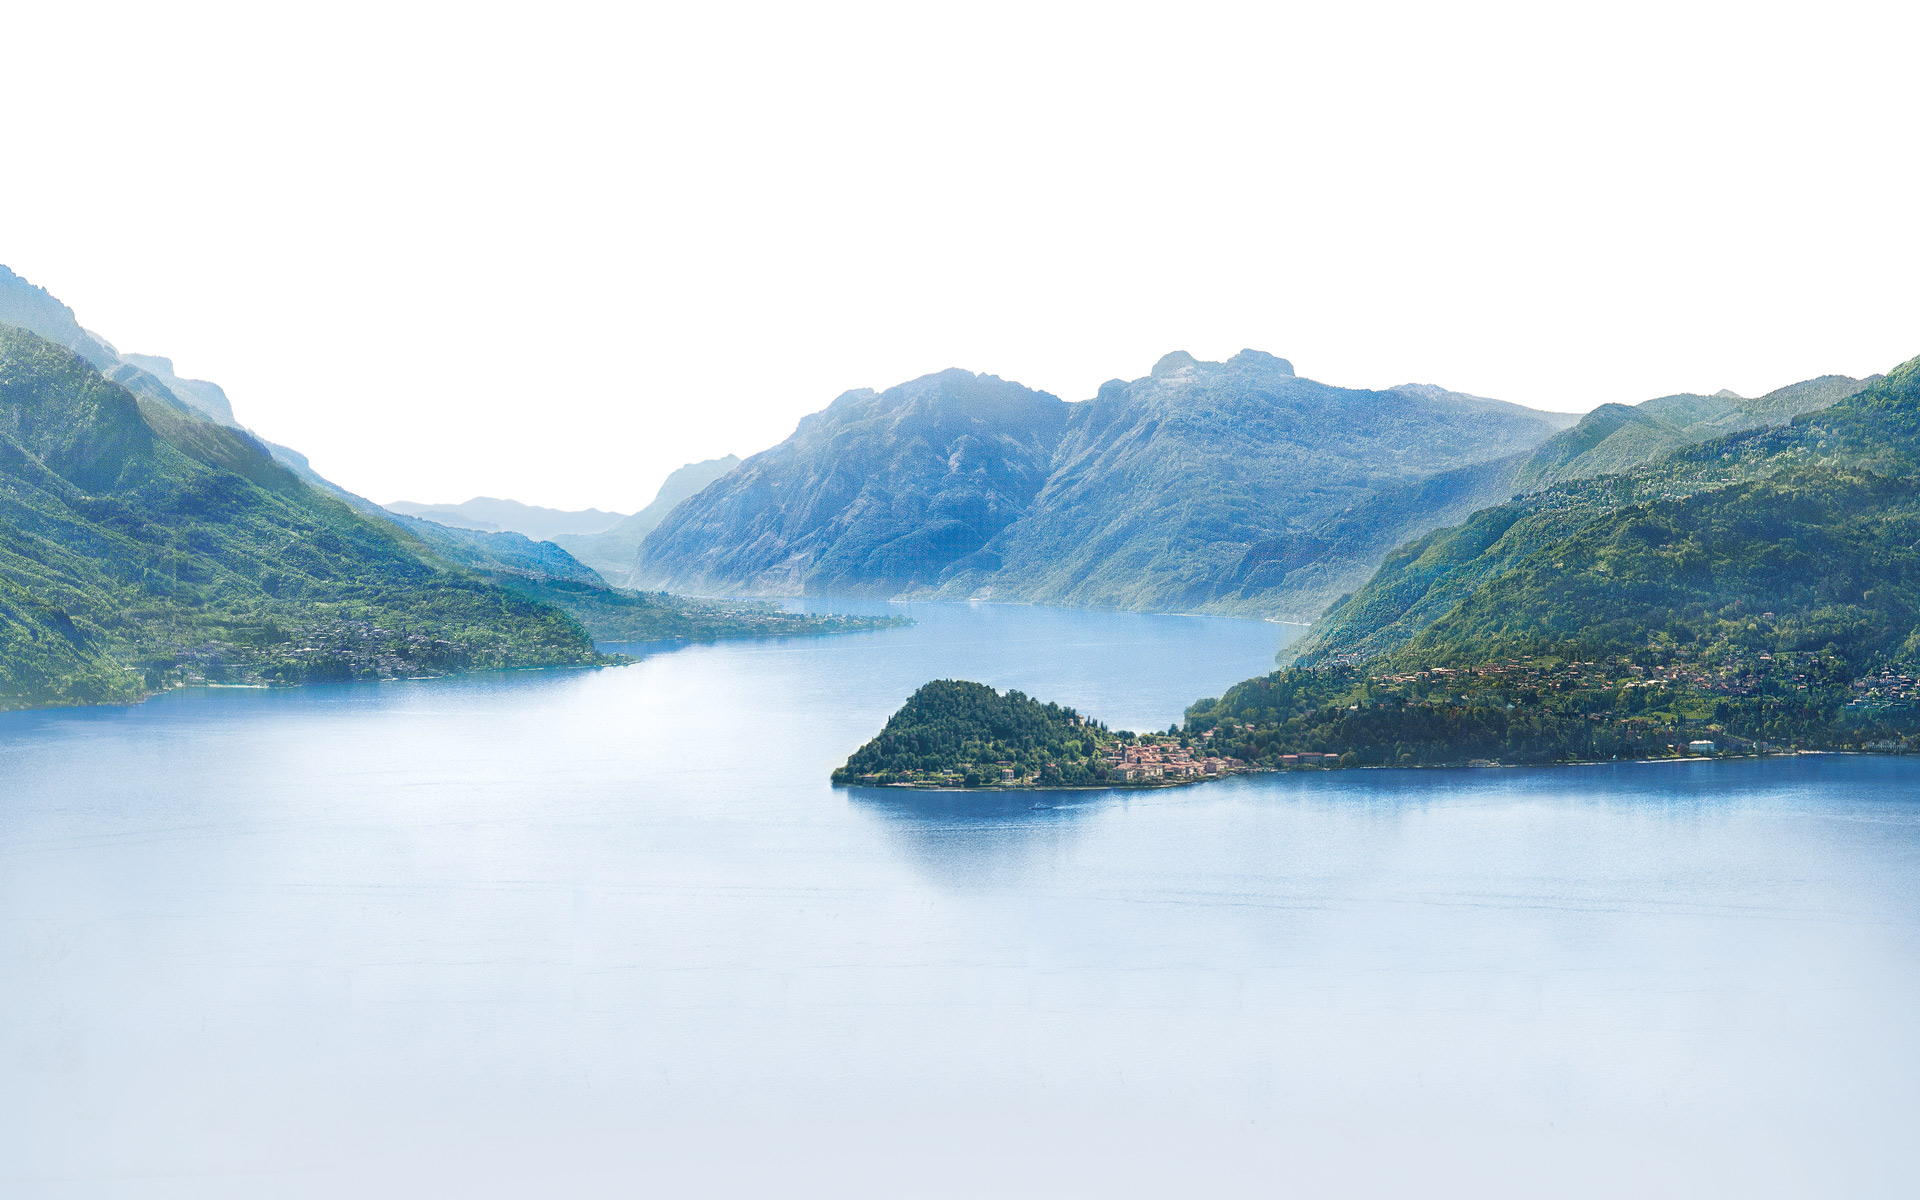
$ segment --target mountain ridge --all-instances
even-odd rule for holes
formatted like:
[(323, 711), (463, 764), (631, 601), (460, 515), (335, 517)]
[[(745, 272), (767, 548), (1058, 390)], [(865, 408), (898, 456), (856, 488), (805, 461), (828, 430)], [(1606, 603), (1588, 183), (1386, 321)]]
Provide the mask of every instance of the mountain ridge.
[[(1435, 531), (1391, 553), (1368, 584), (1334, 609), (1282, 656), (1285, 661), (1309, 665), (1446, 651), (1455, 658), (1472, 657), (1476, 638), (1490, 646), (1517, 644), (1519, 622), (1545, 602), (1526, 589), (1547, 586), (1574, 563), (1610, 561), (1622, 552), (1591, 544), (1594, 538), (1624, 538), (1633, 558), (1635, 541), (1703, 522), (1720, 532), (1685, 535), (1704, 557), (1689, 561), (1688, 571), (1717, 560), (1729, 545), (1757, 545), (1762, 529), (1816, 510), (1825, 521), (1861, 519), (1879, 510), (1888, 521), (1898, 509), (1897, 491), (1920, 473), (1920, 365), (1917, 358), (1832, 403), (1800, 412), (1784, 425), (1758, 425), (1680, 448), (1620, 474), (1572, 478), (1474, 514), (1461, 525)], [(1581, 575), (1592, 611), (1620, 615), (1624, 599), (1605, 599), (1605, 579)], [(1537, 636), (1572, 636), (1579, 612), (1571, 608), (1540, 626)], [(1832, 507), (1843, 494), (1868, 507), (1851, 516)], [(1769, 555), (1798, 553), (1785, 542)], [(1572, 587), (1571, 575), (1550, 586)], [(1732, 515), (1752, 509), (1753, 520)], [(1834, 600), (1843, 609), (1856, 601)]]
[(538, 540), (549, 540), (559, 535), (600, 534), (629, 518), (628, 514), (591, 509), (562, 510), (527, 504), (514, 500), (480, 496), (457, 504), (442, 504), (396, 501), (383, 506), (390, 511), (432, 521), (443, 526), (489, 532), (512, 532)]
[(1109, 382), (1090, 400), (1071, 403), (996, 377), (951, 368), (881, 391), (854, 389), (803, 420), (783, 443), (750, 459), (672, 513), (641, 545), (632, 578), (648, 586), (723, 593), (861, 592), (1273, 616), (1310, 615), (1341, 588), (1355, 586), (1371, 564), (1344, 565), (1333, 580), (1302, 576), (1264, 589), (1249, 586), (1245, 556), (1264, 540), (1308, 532), (1375, 493), (1529, 448), (1576, 419), (1418, 384), (1377, 391), (1338, 388), (1297, 376), (1290, 361), (1247, 349), (1221, 363), (1205, 363), (1180, 350), (1164, 355), (1142, 380)]
[(193, 682), (293, 682), (440, 673), (463, 668), (602, 663), (582, 628), (562, 611), (507, 592), (429, 554), (417, 540), (311, 488), (248, 433), (124, 388), (72, 351), (10, 324), (0, 324), (0, 707), (135, 700), (166, 687)]
[(1650, 399), (1634, 405), (1603, 404), (1581, 417), (1578, 423), (1542, 444), (1515, 472), (1514, 491), (1534, 491), (1556, 483), (1628, 470), (1684, 446), (1741, 430), (1786, 422), (1800, 413), (1827, 407), (1879, 381), (1879, 375), (1864, 380), (1829, 374), (1792, 384), (1751, 400), (1724, 389), (1714, 395), (1678, 394)]

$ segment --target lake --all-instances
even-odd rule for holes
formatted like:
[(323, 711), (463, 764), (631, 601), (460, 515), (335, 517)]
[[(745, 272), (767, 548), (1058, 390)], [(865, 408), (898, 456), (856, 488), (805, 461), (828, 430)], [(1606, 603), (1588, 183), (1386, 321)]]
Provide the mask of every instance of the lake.
[(1073, 705), (1118, 727), (1163, 728), (1192, 700), (1266, 669), (1287, 630), (1263, 623), (994, 606), (918, 605), (916, 627), (840, 637), (682, 647), (621, 668), (293, 690), (176, 692), (135, 708), (0, 715), (0, 1193), (12, 1197), (1549, 1195), (1899, 1196), (1920, 1188), (1910, 1148), (1920, 1097), (1920, 761), (1861, 757), (1516, 770), (1293, 773), (1138, 793), (970, 794), (831, 789), (826, 776), (926, 679), (966, 677)]

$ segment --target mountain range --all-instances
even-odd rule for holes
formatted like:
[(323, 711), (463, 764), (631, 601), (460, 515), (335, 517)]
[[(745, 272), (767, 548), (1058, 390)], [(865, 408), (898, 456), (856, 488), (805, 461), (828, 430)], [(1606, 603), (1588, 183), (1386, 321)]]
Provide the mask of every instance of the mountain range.
[(1109, 382), (1090, 400), (1072, 404), (993, 376), (948, 370), (881, 392), (851, 391), (803, 421), (787, 441), (748, 460), (682, 504), (642, 542), (628, 579), (637, 584), (716, 594), (853, 594), (990, 599), (1155, 611), (1202, 611), (1309, 621), (1368, 581), (1396, 547), (1523, 494), (1648, 463), (1678, 448), (1825, 408), (1874, 382), (1826, 375), (1749, 399), (1728, 391), (1603, 406), (1582, 417), (1537, 411), (1422, 384), (1375, 391), (1339, 388), (1299, 377), (1286, 360), (1249, 349), (1220, 364), (1169, 353), (1143, 380)]
[(1000, 600), (1318, 620), (1287, 655), (1299, 665), (1481, 663), (1493, 656), (1630, 655), (1651, 642), (1825, 655), (1843, 672), (1920, 655), (1912, 547), (1920, 544), (1920, 366), (1862, 380), (1826, 375), (1750, 399), (1726, 391), (1604, 406), (1578, 419), (1424, 385), (1350, 390), (1299, 377), (1287, 361), (1252, 349), (1215, 364), (1172, 352), (1141, 379), (1113, 381), (1076, 403), (993, 376), (949, 369), (885, 390), (848, 391), (767, 452), (682, 467), (639, 514), (567, 513), (500, 500), (385, 510), (326, 481), (297, 453), (249, 434), (218, 385), (179, 377), (167, 358), (120, 353), (48, 293), (0, 267), (0, 704), (127, 698), (182, 681), (287, 681), (498, 665), (597, 661), (588, 634), (630, 641), (695, 631), (807, 632), (769, 608), (630, 592), (605, 581), (714, 594), (830, 593)]
[(182, 683), (272, 684), (438, 674), (456, 670), (602, 663), (593, 639), (627, 642), (819, 633), (887, 626), (893, 619), (792, 613), (764, 604), (703, 601), (613, 588), (559, 545), (514, 533), (456, 529), (384, 509), (323, 479), (298, 452), (266, 442), (237, 424), (224, 391), (209, 382), (179, 378), (167, 358), (119, 353), (49, 293), (0, 266), (0, 709), (133, 700)]
[(80, 326), (74, 312), (45, 289), (27, 281), (0, 264), (0, 323), (24, 329), (72, 352), (108, 378), (140, 396), (187, 409), (222, 425), (235, 425), (231, 404), (223, 390), (214, 383), (177, 377), (170, 358), (121, 353), (103, 337)]
[(392, 512), (428, 520), (447, 527), (486, 532), (514, 532), (538, 540), (548, 540), (561, 535), (585, 535), (605, 532), (629, 517), (625, 514), (594, 509), (562, 510), (524, 504), (514, 500), (477, 497), (458, 504), (428, 504), (400, 501), (384, 506)]
[(1093, 399), (1075, 404), (994, 376), (949, 369), (890, 389), (848, 391), (773, 449), (754, 456), (675, 509), (641, 544), (631, 579), (638, 584), (707, 593), (847, 593), (992, 599), (1144, 610), (1226, 612), (1305, 619), (1362, 581), (1392, 545), (1507, 496), (1506, 480), (1523, 455), (1578, 419), (1418, 384), (1376, 391), (1341, 388), (1298, 377), (1287, 360), (1249, 349), (1222, 363), (1201, 362), (1180, 351), (1167, 355), (1142, 380), (1108, 382)]
[(181, 682), (278, 683), (436, 673), (455, 669), (602, 662), (579, 624), (558, 608), (515, 594), (435, 555), (420, 541), (309, 486), (243, 431), (213, 421), (191, 407), (136, 393), (97, 371), (87, 359), (14, 325), (0, 324), (0, 707), (130, 700)]
[[(1188, 708), (1185, 731), (1264, 767), (1518, 764), (1837, 750), (1920, 751), (1920, 357), (1864, 384), (1821, 379), (1761, 406), (1761, 417), (1813, 403), (1784, 423), (1767, 423), (1678, 447), (1613, 474), (1581, 474), (1512, 499), (1395, 551), (1362, 589), (1337, 603), (1282, 659), (1292, 663)], [(1655, 413), (1713, 400), (1752, 412), (1752, 403), (1724, 396), (1684, 399)], [(1593, 427), (1626, 428), (1603, 412)]]

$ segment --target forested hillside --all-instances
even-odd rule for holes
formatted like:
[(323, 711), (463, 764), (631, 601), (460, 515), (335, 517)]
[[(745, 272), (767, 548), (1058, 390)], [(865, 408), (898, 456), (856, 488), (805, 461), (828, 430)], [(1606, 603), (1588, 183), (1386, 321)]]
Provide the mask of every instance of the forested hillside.
[(834, 783), (911, 783), (974, 787), (1017, 782), (1039, 782), (1049, 785), (1083, 785), (1104, 780), (1108, 771), (1099, 751), (1115, 737), (1105, 727), (1059, 705), (1037, 701), (1014, 689), (1002, 694), (982, 684), (959, 680), (937, 680), (920, 687), (872, 740), (860, 748), (832, 776)]
[[(1668, 752), (1702, 729), (1719, 749), (1775, 744), (1823, 747), (1883, 744), (1920, 726), (1920, 698), (1913, 681), (1920, 658), (1920, 358), (1829, 407), (1683, 449), (1626, 474), (1575, 481), (1501, 505), (1395, 552), (1368, 585), (1328, 614), (1292, 655), (1300, 666), (1196, 708), (1193, 721), (1248, 724), (1247, 740), (1262, 757), (1292, 746), (1353, 752), (1361, 762), (1440, 761), (1497, 756), (1532, 760)], [(1247, 699), (1284, 694), (1311, 698), (1290, 707)]]
[[(1424, 636), (1426, 645), (1496, 636), (1510, 641), (1556, 631), (1595, 635), (1600, 618), (1579, 614), (1581, 603), (1612, 619), (1640, 620), (1645, 609), (1622, 608), (1642, 598), (1652, 605), (1692, 603), (1723, 595), (1770, 596), (1774, 588), (1806, 588), (1840, 570), (1842, 578), (1892, 564), (1893, 546), (1876, 542), (1900, 536), (1900, 507), (1920, 462), (1920, 438), (1909, 427), (1916, 405), (1913, 362), (1846, 399), (1782, 425), (1757, 428), (1683, 449), (1624, 474), (1576, 480), (1477, 513), (1464, 524), (1437, 531), (1391, 554), (1375, 576), (1291, 648), (1294, 661), (1363, 660), (1396, 651)], [(1523, 587), (1537, 587), (1568, 599), (1561, 612), (1542, 597), (1521, 597)], [(1738, 574), (1776, 559), (1786, 565), (1768, 575)], [(1502, 605), (1512, 615), (1497, 620), (1485, 615)]]
[(77, 354), (108, 378), (140, 396), (187, 409), (221, 424), (235, 425), (230, 403), (221, 387), (206, 381), (178, 378), (169, 359), (141, 354), (123, 354), (103, 337), (80, 326), (74, 312), (45, 289), (30, 283), (0, 264), (0, 323), (24, 329)]
[(129, 700), (181, 682), (294, 682), (600, 661), (581, 625), (558, 609), (503, 589), (435, 556), (415, 539), (311, 488), (243, 432), (210, 421), (183, 404), (135, 395), (66, 349), (14, 326), (0, 325), (0, 707)]
[(225, 392), (213, 382), (181, 378), (164, 357), (120, 353), (52, 295), (0, 266), (0, 588), (0, 708), (128, 700), (180, 683), (286, 683), (602, 661), (589, 640), (636, 642), (829, 633), (888, 627), (901, 619), (792, 612), (753, 602), (700, 600), (614, 588), (558, 545), (512, 533), (465, 531), (390, 512), (320, 477), (298, 452), (263, 441), (238, 426)]
[(1741, 430), (1786, 422), (1798, 414), (1823, 408), (1862, 390), (1877, 379), (1859, 380), (1843, 376), (1824, 376), (1785, 387), (1757, 398), (1744, 398), (1726, 390), (1711, 396), (1685, 394), (1655, 398), (1636, 405), (1604, 404), (1584, 416), (1577, 425), (1545, 441), (1517, 468), (1512, 481), (1512, 491), (1531, 491), (1560, 482), (1627, 471), (1653, 461), (1677, 449)]

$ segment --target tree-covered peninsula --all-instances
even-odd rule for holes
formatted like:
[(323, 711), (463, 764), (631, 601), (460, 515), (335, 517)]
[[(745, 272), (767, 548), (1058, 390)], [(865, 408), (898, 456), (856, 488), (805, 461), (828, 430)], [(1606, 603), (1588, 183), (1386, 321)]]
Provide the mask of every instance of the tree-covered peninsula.
[(919, 688), (872, 741), (861, 747), (832, 775), (833, 783), (883, 786), (1048, 788), (1102, 786), (1151, 786), (1196, 780), (1233, 771), (1234, 765), (1207, 753), (1203, 743), (1177, 733), (1139, 735), (1111, 729), (1064, 706), (1038, 701), (1015, 689), (1002, 693), (980, 683), (938, 679)]

